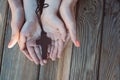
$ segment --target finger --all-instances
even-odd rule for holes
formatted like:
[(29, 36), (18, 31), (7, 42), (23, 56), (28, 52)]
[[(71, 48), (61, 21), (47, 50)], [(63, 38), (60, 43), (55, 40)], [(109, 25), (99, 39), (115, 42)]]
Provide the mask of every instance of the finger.
[(72, 12), (70, 8), (71, 7), (67, 7), (63, 5), (61, 5), (62, 7), (60, 9), (60, 13), (64, 22), (65, 22), (66, 26), (69, 31), (71, 38), (73, 42), (76, 46), (77, 47), (81, 46), (80, 45), (79, 41), (77, 40), (76, 33), (76, 24), (74, 16), (73, 17)]
[(22, 53), (31, 61), (33, 61), (32, 57), (30, 56), (26, 48), (26, 37), (22, 34), (21, 33), (20, 38), (18, 42), (18, 44)]
[(19, 38), (18, 44), (20, 48), (20, 50), (24, 50), (26, 47), (26, 37), (22, 34), (20, 34), (20, 40)]
[(32, 58), (36, 65), (37, 64), (38, 65), (39, 64), (39, 60), (35, 52), (33, 47), (31, 47), (27, 46), (28, 51)]
[(21, 50), (24, 55), (31, 61), (33, 61), (32, 57), (30, 56), (28, 51), (25, 49), (23, 50)]
[(64, 43), (63, 41), (59, 39), (58, 44), (59, 42), (58, 46), (59, 45), (58, 53), (57, 57), (60, 58), (61, 58), (62, 54), (63, 51), (67, 44), (70, 40), (70, 36), (68, 32), (66, 39)]
[[(12, 34), (11, 39), (8, 45), (8, 48), (12, 48), (18, 41), (20, 33), (20, 30), (23, 25), (24, 21), (24, 16), (23, 12), (24, 14), (22, 6), (22, 1), (20, 0), (8, 0), (8, 4), (9, 3), (12, 14), (12, 18), (11, 23)], [(16, 4), (17, 4), (17, 5), (16, 6)]]
[(53, 55), (52, 56), (53, 60), (56, 60), (57, 56), (58, 44), (57, 39), (54, 43), (55, 46), (53, 51)]
[(35, 46), (34, 49), (36, 54), (40, 61), (42, 60), (39, 47), (37, 46)]
[(12, 30), (12, 34), (11, 39), (8, 45), (8, 48), (12, 48), (18, 41), (19, 37), (19, 32), (14, 33)]
[(52, 56), (54, 48), (54, 41), (52, 41), (50, 51), (50, 57), (52, 60)]
[(55, 60), (54, 55), (55, 45), (55, 41), (54, 40), (52, 44), (53, 48), (52, 46), (51, 50), (52, 53), (51, 58), (54, 62)]
[(76, 38), (76, 34), (75, 30), (71, 29), (68, 29), (70, 33), (71, 38), (73, 42), (76, 47), (80, 47), (80, 43)]
[(59, 50), (58, 48), (58, 53), (57, 57), (60, 58), (61, 58), (62, 52), (64, 48), (63, 47), (63, 42), (64, 41), (60, 40), (58, 42)]
[(47, 57), (50, 58), (50, 50), (51, 46), (49, 44), (48, 46), (48, 50)]
[(64, 49), (70, 40), (70, 35), (71, 34), (67, 33), (66, 39), (64, 43), (63, 42), (63, 47)]
[(39, 46), (35, 46), (34, 48), (37, 56), (39, 58), (40, 62), (38, 62), (42, 65), (43, 65), (41, 53)]
[(39, 46), (39, 47), (41, 58), (40, 64), (43, 65), (44, 65), (44, 63), (42, 57), (42, 49), (40, 45)]

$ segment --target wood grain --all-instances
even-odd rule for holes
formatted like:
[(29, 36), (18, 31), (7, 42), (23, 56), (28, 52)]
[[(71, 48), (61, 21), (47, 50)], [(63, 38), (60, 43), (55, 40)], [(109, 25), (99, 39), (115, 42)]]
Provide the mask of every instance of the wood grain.
[(56, 80), (56, 76), (57, 72), (58, 61), (53, 61), (55, 62), (49, 61), (48, 62), (46, 65), (40, 67), (40, 69), (39, 80)]
[[(8, 49), (7, 46), (11, 36), (10, 21), (11, 17), (10, 10), (8, 7), (7, 0), (0, 0), (0, 65), (1, 67), (0, 80), (120, 80), (120, 0), (77, 0), (79, 1), (77, 5), (77, 18), (76, 16), (77, 22), (77, 29), (78, 37), (81, 43), (81, 47), (80, 48), (76, 48), (76, 47), (72, 45), (71, 40), (68, 44), (63, 53), (63, 55), (61, 59), (53, 62), (51, 61), (48, 62), (47, 65), (43, 66), (37, 66), (33, 63), (29, 61), (28, 60), (19, 50), (19, 48), (17, 44), (13, 49)], [(2, 63), (1, 65), (1, 61), (2, 59)]]
[(63, 53), (63, 57), (59, 60), (58, 64), (58, 68), (57, 79), (55, 80), (69, 80), (70, 68), (71, 59), (72, 51), (72, 43), (70, 40), (69, 42), (65, 49)]
[(99, 63), (99, 59), (100, 53), (99, 55), (101, 38), (101, 33), (102, 25), (101, 27), (103, 16), (103, 0), (79, 0), (77, 8), (77, 29), (78, 37), (81, 43), (81, 47), (79, 48), (77, 48), (73, 46), (73, 51), (71, 59), (72, 59), (71, 62), (71, 68), (70, 73), (69, 80), (97, 80), (98, 76)]
[(72, 45), (71, 41), (70, 41), (67, 46), (66, 48), (62, 54), (63, 54), (60, 60), (55, 61), (53, 62), (50, 60), (47, 65), (40, 67), (40, 69), (39, 80), (69, 80), (69, 73), (70, 67), (71, 55)]
[[(1, 66), (2, 58), (3, 49), (4, 43), (4, 36), (6, 24), (7, 18), (8, 7), (7, 0), (0, 0), (0, 66)], [(0, 68), (1, 68), (1, 67), (0, 67)]]
[(8, 49), (7, 46), (11, 36), (10, 21), (10, 16), (11, 18), (10, 14), (10, 10), (9, 13), (7, 21), (7, 27), (5, 35), (5, 44), (3, 54), (2, 64), (1, 71), (1, 78), (0, 80), (38, 80), (38, 74), (39, 70), (38, 66), (37, 66), (33, 63), (29, 61), (25, 57), (19, 50), (18, 46), (17, 45), (13, 48), (12, 49)]
[(102, 45), (101, 54), (100, 65), (99, 76), (99, 80), (120, 80), (120, 1), (118, 0), (105, 0), (104, 16), (103, 30)]

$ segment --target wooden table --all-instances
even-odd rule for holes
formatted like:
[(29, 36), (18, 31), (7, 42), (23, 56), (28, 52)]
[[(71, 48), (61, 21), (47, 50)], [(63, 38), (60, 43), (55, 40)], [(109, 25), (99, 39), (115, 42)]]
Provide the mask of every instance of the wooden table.
[(79, 0), (78, 4), (77, 5), (77, 12), (76, 16), (77, 22), (77, 29), (78, 37), (81, 43), (81, 48), (76, 48), (70, 41), (63, 53), (63, 57), (59, 60), (55, 61), (56, 62), (49, 61), (47, 65), (43, 66), (37, 66), (33, 63), (27, 60), (23, 54), (19, 51), (18, 45), (11, 49), (8, 49), (7, 46), (11, 36), (10, 21), (11, 17), (10, 10), (8, 5), (7, 0), (0, 0), (0, 69), (0, 80), (120, 80), (120, 0)]

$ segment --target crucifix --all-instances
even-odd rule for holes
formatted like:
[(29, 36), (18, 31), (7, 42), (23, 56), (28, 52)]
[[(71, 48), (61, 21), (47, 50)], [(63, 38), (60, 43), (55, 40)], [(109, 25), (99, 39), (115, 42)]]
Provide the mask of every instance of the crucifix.
[(50, 45), (51, 41), (51, 39), (47, 37), (47, 34), (44, 30), (41, 22), (40, 19), (42, 12), (43, 8), (45, 8), (49, 6), (48, 4), (44, 4), (44, 0), (37, 0), (37, 7), (36, 12), (38, 19), (40, 25), (42, 30), (40, 39), (36, 40), (36, 44), (37, 44), (41, 45), (42, 49), (42, 57), (43, 59), (47, 59), (47, 54), (48, 52), (47, 53), (48, 45)]

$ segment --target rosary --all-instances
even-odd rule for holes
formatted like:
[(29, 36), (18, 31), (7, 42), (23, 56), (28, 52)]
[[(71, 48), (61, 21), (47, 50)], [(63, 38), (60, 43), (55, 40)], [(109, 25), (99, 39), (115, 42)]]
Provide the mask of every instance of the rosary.
[[(36, 11), (35, 11), (40, 25), (41, 27), (42, 32), (41, 33), (41, 38), (37, 40), (36, 39), (36, 44), (41, 45), (42, 49), (42, 58), (45, 59), (47, 58), (47, 53), (48, 45), (50, 45), (51, 41), (51, 39), (47, 37), (47, 35), (45, 34), (47, 34), (44, 30), (41, 22), (40, 19), (43, 9), (43, 8), (47, 8), (49, 5), (46, 3), (44, 3), (44, 0), (37, 0), (37, 7)], [(44, 43), (44, 41), (45, 41), (45, 42)]]

